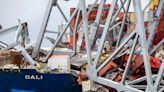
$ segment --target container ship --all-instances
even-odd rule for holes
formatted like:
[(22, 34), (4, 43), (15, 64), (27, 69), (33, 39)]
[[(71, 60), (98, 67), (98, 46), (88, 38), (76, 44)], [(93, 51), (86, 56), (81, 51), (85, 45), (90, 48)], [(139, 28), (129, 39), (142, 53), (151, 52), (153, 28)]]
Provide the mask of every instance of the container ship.
[[(130, 0), (126, 0), (119, 2), (119, 0), (112, 0), (112, 4), (106, 3), (109, 0), (97, 0), (86, 8), (86, 0), (78, 0), (77, 8), (70, 8), (70, 19), (68, 20), (57, 1), (58, 0), (48, 0), (47, 6), (45, 12), (38, 37), (35, 43), (30, 43), (30, 38), (28, 28), (28, 23), (22, 23), (18, 18), (18, 25), (5, 29), (0, 25), (0, 37), (6, 36), (6, 35), (16, 30), (15, 41), (10, 44), (0, 39), (0, 92), (164, 92), (164, 79), (163, 75), (164, 67), (164, 0), (150, 0), (143, 10), (142, 10), (141, 6), (145, 3), (140, 0), (133, 0), (133, 4)], [(57, 8), (66, 22), (66, 24), (62, 24), (58, 26), (58, 32), (46, 30), (51, 13), (53, 7)], [(42, 48), (43, 40), (50, 42), (53, 46), (50, 48)], [(56, 38), (46, 34), (57, 34)], [(129, 9), (132, 5), (134, 9), (132, 13)]]

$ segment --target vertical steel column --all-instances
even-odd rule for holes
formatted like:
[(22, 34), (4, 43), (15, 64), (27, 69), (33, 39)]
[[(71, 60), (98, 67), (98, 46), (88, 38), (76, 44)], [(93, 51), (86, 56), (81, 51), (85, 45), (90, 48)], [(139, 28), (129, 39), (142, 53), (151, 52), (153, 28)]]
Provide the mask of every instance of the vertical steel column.
[(132, 0), (128, 0), (127, 6), (125, 11), (123, 12), (125, 13), (123, 18), (121, 27), (119, 33), (118, 39), (116, 45), (116, 47), (118, 47), (121, 41), (121, 38), (123, 30), (125, 25), (125, 21), (127, 16), (127, 12), (128, 13), (131, 1)]
[(87, 13), (85, 0), (80, 0), (81, 2), (82, 18), (83, 19), (84, 31), (85, 35), (86, 49), (87, 57), (88, 65), (91, 66), (92, 62), (91, 63), (92, 59), (91, 52), (91, 47), (89, 41), (89, 37), (88, 24), (88, 18)]
[(153, 92), (154, 91), (152, 78), (152, 74), (150, 66), (149, 58), (147, 57), (149, 57), (147, 45), (146, 38), (144, 23), (141, 9), (141, 1), (139, 0), (134, 0), (133, 3), (134, 9), (136, 16), (137, 23), (136, 30), (136, 31), (139, 35), (139, 42), (141, 46), (143, 54), (144, 64), (144, 66), (147, 78), (147, 87), (149, 92)]
[(74, 56), (76, 53), (76, 43), (77, 45), (76, 40), (76, 36), (78, 24), (80, 16), (80, 10), (78, 10), (78, 11), (75, 24), (73, 31), (73, 52), (72, 56)]
[(117, 0), (113, 0), (112, 3), (112, 5), (110, 9), (109, 10), (108, 16), (106, 20), (105, 27), (102, 34), (100, 44), (98, 48), (98, 51), (96, 52), (98, 52), (94, 61), (94, 67), (96, 70), (96, 66), (99, 60), (100, 55), (101, 55), (104, 44), (105, 39), (106, 37), (106, 33), (107, 35), (109, 25), (111, 22), (112, 17), (114, 9), (117, 3)]
[(45, 33), (48, 22), (52, 9), (52, 8), (54, 5), (54, 3), (58, 0), (48, 0), (48, 5), (47, 5), (43, 19), (43, 20), (40, 30), (39, 35), (36, 42), (35, 46), (32, 53), (32, 58), (36, 58), (39, 52), (40, 48), (44, 35), (44, 33)]

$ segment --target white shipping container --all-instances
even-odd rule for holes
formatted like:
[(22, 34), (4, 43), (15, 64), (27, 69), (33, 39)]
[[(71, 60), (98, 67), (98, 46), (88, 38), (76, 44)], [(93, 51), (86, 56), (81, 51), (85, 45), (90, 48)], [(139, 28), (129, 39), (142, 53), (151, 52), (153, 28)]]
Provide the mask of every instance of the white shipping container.
[(59, 72), (65, 73), (65, 72), (69, 73), (70, 71), (70, 56), (68, 55), (54, 55), (52, 56), (48, 59), (48, 63), (47, 67), (52, 68), (50, 69), (55, 69), (59, 70)]

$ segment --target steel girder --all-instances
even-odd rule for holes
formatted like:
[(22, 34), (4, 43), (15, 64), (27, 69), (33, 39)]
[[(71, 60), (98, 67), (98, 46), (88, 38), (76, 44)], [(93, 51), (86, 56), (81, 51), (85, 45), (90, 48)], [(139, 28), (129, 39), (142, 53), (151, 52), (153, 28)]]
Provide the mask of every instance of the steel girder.
[[(91, 66), (93, 70), (89, 71), (87, 71), (87, 73), (90, 79), (103, 85), (115, 88), (116, 89), (119, 91), (132, 92), (136, 92), (143, 91), (131, 86), (127, 84), (129, 83), (125, 83), (125, 78), (127, 73), (128, 67), (131, 61), (135, 48), (137, 44), (141, 46), (143, 53), (144, 61), (144, 65), (146, 73), (146, 77), (143, 79), (141, 80), (146, 80), (147, 82), (147, 84), (145, 88), (145, 91), (150, 92), (154, 92), (161, 91), (162, 89), (159, 90), (159, 87), (160, 82), (161, 78), (163, 75), (163, 62), (156, 78), (155, 79), (155, 83), (152, 82), (154, 81), (152, 75), (152, 74), (148, 57), (149, 56), (147, 43), (146, 38), (144, 23), (142, 14), (141, 5), (141, 1), (139, 0), (133, 0), (133, 4), (135, 12), (137, 22), (136, 23), (136, 27), (134, 31), (125, 39), (111, 55), (107, 58), (103, 64), (101, 64), (97, 69), (96, 67), (100, 57), (105, 39), (106, 33), (107, 35), (107, 30), (110, 24), (111, 22), (112, 24), (112, 20), (111, 20), (114, 14), (113, 13), (115, 5), (116, 7), (117, 0), (113, 0), (111, 8), (110, 8), (106, 23), (102, 35), (97, 55), (94, 61), (93, 62), (93, 67)], [(112, 81), (112, 80), (101, 77), (97, 74), (102, 68), (116, 56), (121, 49), (132, 37), (135, 37), (131, 50), (127, 65), (126, 65), (122, 79), (120, 83)], [(163, 7), (163, 0), (161, 0), (159, 8), (159, 10)], [(163, 39), (159, 44), (163, 43)], [(158, 14), (160, 14), (160, 11), (158, 11), (157, 15)], [(146, 9), (148, 5), (144, 8), (144, 10)], [(154, 23), (153, 26), (156, 26)], [(116, 14), (115, 16), (117, 16)], [(161, 88), (161, 85), (160, 87)]]

